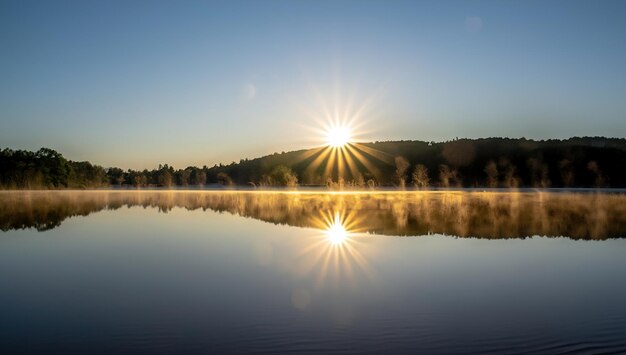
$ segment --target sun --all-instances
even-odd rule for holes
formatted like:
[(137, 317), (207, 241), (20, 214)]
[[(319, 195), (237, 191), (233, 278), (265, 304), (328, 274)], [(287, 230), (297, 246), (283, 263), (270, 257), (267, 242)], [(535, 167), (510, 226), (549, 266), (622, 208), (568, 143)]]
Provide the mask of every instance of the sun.
[(352, 134), (350, 128), (346, 126), (335, 126), (337, 127), (332, 127), (327, 130), (326, 135), (326, 140), (328, 145), (335, 148), (339, 148), (343, 147), (349, 143), (352, 137)]

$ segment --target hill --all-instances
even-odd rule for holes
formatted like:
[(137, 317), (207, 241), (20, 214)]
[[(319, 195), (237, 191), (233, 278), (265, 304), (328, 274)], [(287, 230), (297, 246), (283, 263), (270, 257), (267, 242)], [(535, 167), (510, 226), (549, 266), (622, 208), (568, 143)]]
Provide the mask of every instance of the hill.
[(332, 151), (327, 147), (276, 154), (228, 165), (215, 166), (207, 170), (209, 181), (226, 183), (230, 180), (237, 184), (257, 183), (272, 185), (271, 175), (276, 166), (285, 166), (296, 176), (300, 185), (322, 185), (326, 184), (363, 186), (369, 184), (389, 186), (416, 185), (426, 186), (509, 187), (626, 187), (626, 139), (594, 137), (576, 137), (565, 140), (537, 140), (503, 138), (461, 139), (446, 142), (396, 141), (365, 143), (354, 143), (342, 152)]
[(254, 159), (243, 159), (238, 163), (176, 169), (166, 164), (151, 170), (124, 170), (114, 167), (106, 169), (88, 162), (75, 162), (67, 160), (59, 153), (45, 148), (35, 152), (6, 149), (0, 151), (0, 188), (85, 188), (111, 185), (146, 186), (183, 186), (208, 184), (266, 186), (327, 185), (332, 188), (388, 186), (457, 187), (626, 187), (626, 138), (576, 137), (564, 140), (538, 140), (501, 138), (461, 139), (446, 142), (394, 141), (349, 144), (343, 148), (322, 147), (274, 154)]

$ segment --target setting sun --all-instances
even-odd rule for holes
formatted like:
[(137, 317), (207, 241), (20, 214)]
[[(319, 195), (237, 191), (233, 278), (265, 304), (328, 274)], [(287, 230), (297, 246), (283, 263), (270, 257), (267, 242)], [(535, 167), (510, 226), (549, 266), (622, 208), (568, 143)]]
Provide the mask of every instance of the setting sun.
[(351, 139), (351, 133), (349, 128), (344, 126), (337, 127), (333, 127), (328, 130), (326, 138), (328, 145), (337, 148), (342, 147), (349, 143)]

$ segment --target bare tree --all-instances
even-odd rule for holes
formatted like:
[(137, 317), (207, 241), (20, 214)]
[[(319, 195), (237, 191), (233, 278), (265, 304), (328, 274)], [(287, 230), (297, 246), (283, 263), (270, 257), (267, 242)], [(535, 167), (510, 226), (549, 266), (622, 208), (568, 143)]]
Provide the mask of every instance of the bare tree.
[(517, 170), (516, 166), (510, 162), (507, 158), (501, 158), (499, 162), (500, 167), (503, 171), (503, 180), (502, 182), (503, 186), (510, 188), (517, 188), (520, 184), (520, 179), (516, 174)]
[(498, 171), (497, 164), (492, 160), (490, 160), (486, 166), (484, 170), (487, 175), (487, 179), (488, 187), (493, 188), (498, 186)]
[(398, 183), (400, 187), (401, 188), (405, 188), (406, 182), (406, 172), (410, 165), (407, 159), (401, 156), (396, 156), (395, 159), (396, 170), (395, 172)]
[(430, 179), (429, 179), (427, 167), (422, 164), (417, 164), (412, 174), (412, 181), (415, 186), (421, 188), (429, 186)]
[(449, 187), (450, 185), (450, 181), (452, 177), (453, 173), (452, 172), (448, 166), (444, 164), (441, 164), (439, 168), (439, 172), (440, 184), (442, 187)]
[(540, 158), (528, 158), (527, 164), (530, 170), (531, 181), (532, 187), (545, 188), (550, 187), (549, 172), (547, 164), (543, 163)]
[(372, 190), (375, 189), (376, 185), (376, 181), (373, 179), (369, 179), (368, 178), (367, 183), (368, 188)]
[(354, 183), (355, 187), (361, 188), (361, 189), (365, 187), (365, 180), (362, 174), (361, 173), (357, 173), (356, 178), (355, 176)]
[(602, 173), (600, 170), (598, 165), (596, 161), (590, 161), (587, 166), (588, 169), (596, 175), (594, 183), (594, 186), (598, 188), (603, 187), (605, 182), (604, 183), (604, 178)]

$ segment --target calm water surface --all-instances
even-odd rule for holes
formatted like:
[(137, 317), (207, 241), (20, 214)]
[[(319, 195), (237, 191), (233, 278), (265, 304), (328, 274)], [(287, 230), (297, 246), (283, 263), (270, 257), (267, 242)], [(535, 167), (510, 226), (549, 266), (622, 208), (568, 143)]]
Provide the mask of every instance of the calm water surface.
[(382, 353), (617, 353), (626, 351), (626, 195), (605, 193), (487, 192), (323, 193), (208, 191), (87, 191), (83, 192), (0, 192), (0, 353), (182, 353), (283, 352)]

